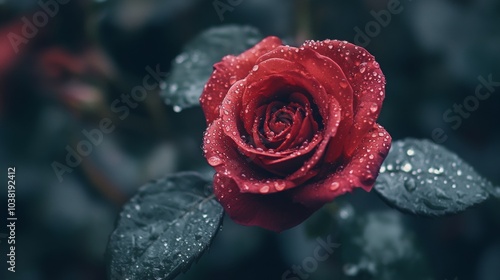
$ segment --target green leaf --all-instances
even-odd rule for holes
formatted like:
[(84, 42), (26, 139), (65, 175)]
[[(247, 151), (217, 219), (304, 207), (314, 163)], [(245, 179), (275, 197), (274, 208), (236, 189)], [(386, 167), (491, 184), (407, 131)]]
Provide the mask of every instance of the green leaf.
[(174, 106), (174, 110), (178, 112), (183, 109), (199, 105), (199, 98), (213, 70), (213, 64), (218, 63), (225, 55), (238, 55), (253, 46), (260, 41), (263, 37), (257, 29), (247, 26), (227, 25), (208, 29), (197, 36), (185, 46), (183, 52), (176, 57), (172, 65), (172, 70), (166, 82), (166, 87), (161, 94), (167, 104)]
[(111, 234), (107, 250), (109, 274), (111, 280), (168, 279), (173, 279), (181, 272), (187, 270), (194, 261), (207, 249), (220, 227), (223, 215), (223, 210), (219, 203), (215, 200), (210, 187), (210, 183), (195, 173), (188, 172), (176, 174), (142, 186), (136, 195), (125, 205), (123, 210), (120, 214), (116, 229)]
[(481, 203), (492, 195), (498, 194), (500, 189), (494, 188), (492, 184), (477, 173), (474, 169), (455, 154), (441, 146), (426, 140), (406, 139), (394, 142), (389, 153), (380, 170), (380, 174), (375, 185), (375, 190), (388, 204), (408, 213), (426, 216), (438, 216), (460, 212), (471, 206)]

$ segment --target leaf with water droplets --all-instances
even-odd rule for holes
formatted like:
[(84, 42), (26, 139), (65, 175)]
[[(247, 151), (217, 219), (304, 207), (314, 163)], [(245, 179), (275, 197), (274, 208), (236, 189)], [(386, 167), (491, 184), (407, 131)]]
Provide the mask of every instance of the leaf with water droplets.
[(456, 155), (443, 147), (426, 140), (407, 139), (394, 142), (381, 170), (374, 189), (389, 204), (403, 211), (424, 216), (437, 216), (456, 213), (464, 210), (471, 206), (481, 203), (491, 195), (496, 195), (497, 190), (484, 178), (478, 174), (475, 170)]
[(161, 94), (167, 104), (173, 105), (177, 113), (185, 108), (199, 105), (199, 98), (203, 90), (203, 88), (213, 71), (213, 65), (227, 55), (236, 55), (241, 53), (258, 43), (263, 37), (257, 29), (247, 26), (227, 25), (208, 29), (203, 32), (187, 44), (182, 53), (177, 56), (173, 62), (171, 72), (166, 82), (166, 85)]
[(110, 280), (167, 279), (173, 279), (181, 272), (187, 270), (194, 261), (207, 249), (220, 227), (224, 210), (215, 199), (210, 187), (210, 183), (196, 173), (186, 172), (170, 176), (145, 185), (138, 192), (124, 207), (120, 215), (116, 228), (110, 237), (107, 252)]

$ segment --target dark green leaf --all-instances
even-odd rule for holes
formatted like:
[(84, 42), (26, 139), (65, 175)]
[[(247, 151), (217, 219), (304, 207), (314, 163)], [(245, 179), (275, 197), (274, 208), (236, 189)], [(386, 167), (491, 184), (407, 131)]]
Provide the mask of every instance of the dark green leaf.
[(406, 139), (394, 142), (388, 155), (381, 168), (375, 187), (378, 194), (391, 205), (403, 211), (424, 216), (438, 216), (460, 212), (487, 199), (490, 195), (499, 192), (489, 182), (478, 174), (475, 170), (456, 155), (443, 147), (427, 140)]
[(187, 270), (191, 264), (207, 249), (220, 227), (223, 214), (223, 210), (219, 203), (215, 200), (210, 188), (210, 183), (195, 173), (181, 173), (144, 185), (139, 191), (125, 206), (121, 213), (115, 230), (111, 235), (107, 250), (110, 280), (174, 279), (180, 272)]
[(176, 57), (173, 63), (171, 72), (168, 78), (166, 87), (161, 94), (167, 104), (173, 105), (176, 112), (186, 108), (199, 105), (199, 98), (207, 81), (213, 70), (213, 64), (220, 61), (225, 55), (238, 55), (256, 44), (263, 38), (259, 31), (253, 27), (243, 26), (229, 25), (208, 29), (196, 37), (186, 45), (182, 53)]
[(373, 279), (396, 280), (402, 279), (413, 280), (421, 280), (432, 279), (430, 270), (424, 254), (416, 241), (415, 235), (405, 225), (402, 218), (402, 214), (392, 211), (378, 211), (365, 214), (354, 214), (352, 206), (346, 204), (340, 209), (339, 220), (341, 227), (340, 245), (343, 267), (343, 279)]

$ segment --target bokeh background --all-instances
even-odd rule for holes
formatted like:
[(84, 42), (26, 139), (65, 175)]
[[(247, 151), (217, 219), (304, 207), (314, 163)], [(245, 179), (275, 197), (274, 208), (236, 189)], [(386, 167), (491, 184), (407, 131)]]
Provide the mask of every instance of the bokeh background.
[[(257, 27), (263, 34), (279, 36), (292, 45), (299, 45), (306, 39), (340, 39), (359, 43), (358, 29), (368, 35), (362, 43), (377, 59), (387, 79), (386, 101), (379, 121), (395, 139), (410, 137), (433, 139), (432, 132), (440, 127), (448, 137), (441, 144), (459, 155), (495, 184), (500, 185), (500, 86), (492, 87), (491, 95), (455, 129), (443, 117), (444, 113), (474, 94), (482, 76), (500, 82), (500, 2), (496, 0), (399, 0), (374, 0), (352, 1), (328, 0), (218, 0), (99, 0), (93, 1), (71, 0), (58, 5), (58, 11), (30, 38), (14, 46), (8, 34), (22, 34), (23, 18), (32, 22), (35, 14), (44, 10), (38, 1), (0, 0), (0, 166), (4, 176), (0, 193), (0, 220), (3, 225), (7, 214), (7, 167), (16, 166), (17, 229), (16, 273), (6, 272), (7, 242), (0, 237), (0, 279), (106, 280), (105, 248), (120, 208), (142, 184), (180, 170), (210, 171), (203, 158), (200, 146), (205, 124), (200, 107), (176, 112), (163, 102), (157, 91), (153, 91), (122, 121), (110, 110), (112, 102), (142, 83), (146, 66), (158, 66), (167, 73), (184, 44), (206, 28), (227, 24), (242, 24)], [(500, 206), (498, 200), (488, 202), (458, 215), (436, 219), (419, 218), (402, 214), (384, 205), (375, 193), (356, 192), (340, 199), (302, 225), (279, 235), (259, 229), (235, 225), (228, 219), (209, 252), (181, 279), (281, 279), (284, 272), (313, 254), (317, 237), (332, 239), (341, 246), (308, 275), (308, 279), (410, 279), (416, 271), (427, 270), (433, 279), (459, 279), (500, 280)], [(53, 162), (65, 163), (68, 145), (73, 147), (85, 137), (81, 130), (92, 130), (107, 116), (117, 126), (82, 162), (59, 180), (52, 167)], [(366, 32), (377, 15), (399, 2), (398, 14)], [(384, 252), (379, 263), (355, 262), (373, 246)], [(420, 260), (417, 267), (405, 262), (392, 266), (399, 257), (411, 260), (418, 250)], [(365, 240), (356, 251), (350, 244), (354, 237)], [(230, 7), (219, 14), (214, 6), (223, 7)], [(7, 233), (6, 226), (0, 226), (0, 234)], [(375, 269), (379, 278), (370, 276)], [(358, 226), (342, 226), (348, 222)]]

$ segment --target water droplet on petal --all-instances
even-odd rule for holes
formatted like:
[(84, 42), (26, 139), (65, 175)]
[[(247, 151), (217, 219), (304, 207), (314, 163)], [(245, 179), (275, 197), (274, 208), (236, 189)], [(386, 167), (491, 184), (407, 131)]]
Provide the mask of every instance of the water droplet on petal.
[(333, 182), (330, 187), (330, 190), (334, 191), (338, 189), (340, 185), (338, 182)]
[(269, 192), (269, 186), (266, 185), (264, 186), (260, 189), (260, 192), (264, 194)]
[(275, 182), (274, 184), (275, 188), (277, 191), (281, 191), (285, 189), (286, 185), (284, 182)]
[(212, 156), (208, 158), (208, 163), (212, 166), (218, 166), (222, 164), (222, 160), (218, 157), (216, 156)]
[(257, 71), (259, 67), (258, 65), (254, 65), (252, 69), (253, 71)]
[(374, 103), (374, 104), (371, 105), (370, 110), (373, 114), (374, 113), (377, 112), (378, 108), (378, 105)]
[(348, 84), (347, 82), (343, 81), (342, 80), (339, 84), (341, 88), (347, 88)]

